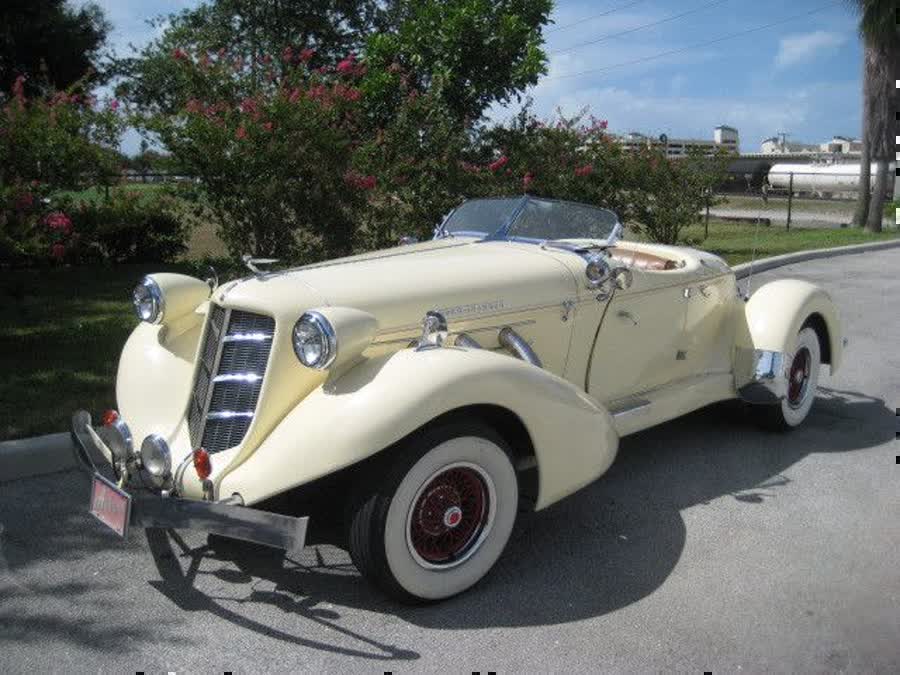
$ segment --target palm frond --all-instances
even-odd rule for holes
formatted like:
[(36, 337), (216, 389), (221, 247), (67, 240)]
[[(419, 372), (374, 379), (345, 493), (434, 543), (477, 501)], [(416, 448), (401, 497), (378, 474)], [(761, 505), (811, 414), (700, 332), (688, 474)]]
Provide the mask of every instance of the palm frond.
[(859, 32), (862, 38), (871, 44), (886, 47), (900, 40), (900, 26), (897, 22), (897, 3), (893, 0), (847, 0), (847, 4), (851, 6), (859, 16)]

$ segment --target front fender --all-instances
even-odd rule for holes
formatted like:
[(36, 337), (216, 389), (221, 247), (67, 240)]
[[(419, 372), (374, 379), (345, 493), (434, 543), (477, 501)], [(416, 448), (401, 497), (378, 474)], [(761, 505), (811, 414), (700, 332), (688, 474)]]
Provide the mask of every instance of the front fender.
[[(827, 349), (823, 349), (823, 357), (827, 354), (832, 374), (836, 371), (842, 361), (843, 345), (842, 332), (837, 310), (829, 295), (821, 288), (806, 281), (785, 279), (774, 281), (764, 285), (757, 290), (746, 304), (744, 320), (737, 330), (737, 348), (745, 355), (755, 350), (764, 350), (789, 354), (793, 352), (797, 334), (806, 322), (811, 320), (818, 333), (823, 327), (826, 334), (824, 338)], [(736, 383), (739, 387), (751, 379), (752, 367), (746, 358), (742, 361), (738, 353), (736, 372)]]
[(347, 467), (385, 449), (442, 414), (467, 406), (481, 404), (502, 406), (518, 416), (530, 435), (538, 463), (539, 493), (536, 508), (541, 509), (596, 479), (611, 465), (617, 450), (619, 439), (608, 411), (572, 384), (548, 372), (504, 354), (475, 349), (441, 348), (418, 351), (406, 349), (361, 363), (335, 381), (323, 384), (294, 408), (245, 461), (222, 476), (218, 491), (220, 497), (239, 493), (248, 505)]

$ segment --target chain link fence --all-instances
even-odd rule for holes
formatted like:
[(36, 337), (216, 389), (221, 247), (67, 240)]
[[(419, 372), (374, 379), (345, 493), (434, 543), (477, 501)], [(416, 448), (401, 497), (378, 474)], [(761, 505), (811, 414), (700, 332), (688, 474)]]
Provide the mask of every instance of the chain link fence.
[[(787, 228), (834, 228), (851, 227), (857, 201), (858, 173), (831, 171), (770, 172), (763, 177), (747, 174), (744, 181), (732, 181), (727, 190), (717, 191), (713, 205), (709, 209), (710, 217), (720, 220), (743, 222), (760, 222), (765, 225)], [(892, 213), (883, 217), (883, 227), (897, 227), (897, 217)], [(890, 184), (885, 201), (890, 201), (894, 188)]]

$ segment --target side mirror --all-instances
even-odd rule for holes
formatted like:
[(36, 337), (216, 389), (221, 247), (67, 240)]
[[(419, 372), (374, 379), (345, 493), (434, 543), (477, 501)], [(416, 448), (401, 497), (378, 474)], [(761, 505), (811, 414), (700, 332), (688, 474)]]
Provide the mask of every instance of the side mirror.
[(400, 238), (398, 242), (398, 246), (410, 245), (418, 243), (418, 238), (414, 236), (407, 235)]
[(625, 267), (616, 267), (611, 273), (613, 282), (618, 290), (627, 290), (633, 283), (633, 274), (631, 270)]
[(611, 272), (610, 266), (605, 257), (601, 254), (596, 254), (589, 256), (585, 269), (585, 273), (587, 280), (587, 286), (591, 289), (597, 289), (610, 279)]

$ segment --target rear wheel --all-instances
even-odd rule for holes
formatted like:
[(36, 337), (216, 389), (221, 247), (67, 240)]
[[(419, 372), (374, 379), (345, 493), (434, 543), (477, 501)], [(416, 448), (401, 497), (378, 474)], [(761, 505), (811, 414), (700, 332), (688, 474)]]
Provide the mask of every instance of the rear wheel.
[(817, 334), (813, 328), (807, 326), (798, 333), (796, 345), (787, 370), (788, 384), (786, 397), (777, 404), (766, 406), (754, 406), (753, 410), (759, 422), (767, 428), (783, 431), (791, 430), (799, 426), (807, 417), (815, 399), (821, 363), (821, 351)]
[(507, 543), (515, 520), (518, 504), (518, 488), (516, 475), (506, 443), (488, 427), (474, 424), (449, 424), (415, 436), (385, 458), (391, 466), (374, 481), (371, 488), (361, 490), (350, 511), (348, 529), (350, 554), (360, 572), (382, 590), (401, 601), (414, 602), (439, 600), (460, 593), (475, 584), (491, 569)]

